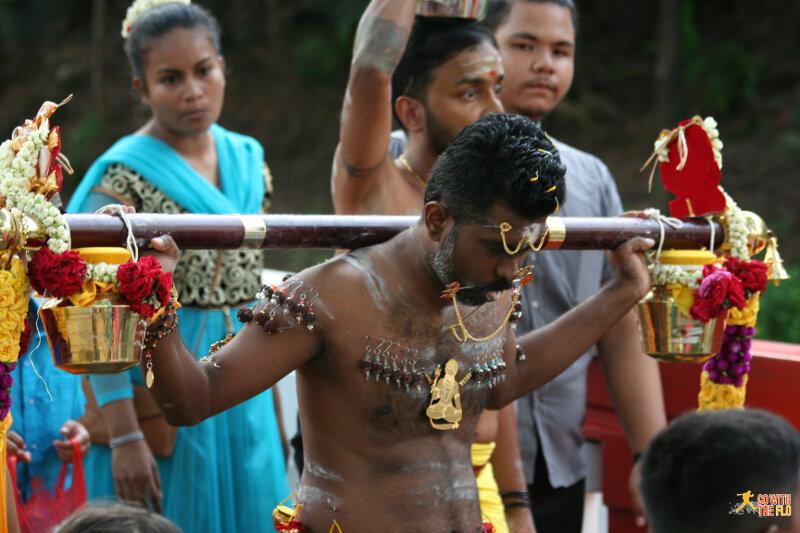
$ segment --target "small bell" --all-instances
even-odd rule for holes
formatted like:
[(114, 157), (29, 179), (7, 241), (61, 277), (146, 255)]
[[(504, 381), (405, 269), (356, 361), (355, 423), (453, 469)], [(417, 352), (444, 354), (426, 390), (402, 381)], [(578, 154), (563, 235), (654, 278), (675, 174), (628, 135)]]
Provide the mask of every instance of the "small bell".
[(776, 286), (778, 286), (780, 280), (786, 280), (790, 278), (783, 265), (783, 261), (780, 257), (778, 250), (778, 245), (776, 236), (772, 233), (769, 238), (763, 262), (768, 266), (768, 279), (773, 281)]

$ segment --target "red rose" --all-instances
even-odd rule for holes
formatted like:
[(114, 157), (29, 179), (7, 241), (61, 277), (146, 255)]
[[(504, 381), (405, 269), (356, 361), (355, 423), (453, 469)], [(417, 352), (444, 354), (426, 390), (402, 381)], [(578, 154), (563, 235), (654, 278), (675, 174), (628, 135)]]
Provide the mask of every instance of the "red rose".
[(140, 258), (136, 263), (130, 260), (118, 268), (117, 277), (120, 292), (134, 311), (146, 318), (151, 316), (168, 301), (172, 282), (171, 274), (162, 272), (160, 265), (156, 259), (150, 256)]
[(746, 304), (744, 291), (740, 282), (733, 274), (725, 270), (713, 269), (702, 281), (695, 294), (695, 302), (690, 311), (691, 316), (705, 322), (712, 318), (719, 317), (732, 306), (742, 309)]
[(723, 310), (721, 310), (715, 307), (713, 301), (710, 299), (704, 299), (696, 298), (694, 303), (690, 310), (691, 317), (699, 320), (704, 323), (708, 322), (711, 319), (721, 315)]
[(36, 291), (41, 294), (48, 292), (56, 297), (63, 298), (75, 294), (82, 288), (86, 273), (86, 264), (77, 252), (69, 250), (60, 254), (55, 254), (46, 247), (42, 247), (34, 255), (28, 267), (28, 273), (31, 284)]
[(753, 293), (766, 291), (767, 286), (767, 276), (768, 268), (763, 262), (756, 260), (743, 262), (736, 258), (730, 257), (726, 262), (726, 268), (738, 278), (747, 294), (748, 297), (752, 297)]

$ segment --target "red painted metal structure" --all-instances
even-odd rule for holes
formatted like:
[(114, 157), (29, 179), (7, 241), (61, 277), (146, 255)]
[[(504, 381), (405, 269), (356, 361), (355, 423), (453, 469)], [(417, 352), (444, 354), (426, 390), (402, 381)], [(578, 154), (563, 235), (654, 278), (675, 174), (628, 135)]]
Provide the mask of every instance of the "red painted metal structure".
[[(588, 381), (587, 404), (587, 417), (583, 429), (586, 439), (601, 443), (602, 489), (604, 502), (609, 509), (609, 531), (615, 533), (643, 533), (643, 529), (634, 525), (627, 485), (628, 478), (632, 463), (631, 452), (619, 421), (616, 415), (608, 392), (600, 363), (596, 358), (590, 366)], [(764, 409), (781, 415), (800, 430), (800, 386), (800, 345), (768, 341), (754, 340), (752, 345), (753, 361), (746, 399), (746, 407)], [(667, 414), (670, 419), (697, 408), (701, 365), (685, 363), (662, 363), (660, 367)]]

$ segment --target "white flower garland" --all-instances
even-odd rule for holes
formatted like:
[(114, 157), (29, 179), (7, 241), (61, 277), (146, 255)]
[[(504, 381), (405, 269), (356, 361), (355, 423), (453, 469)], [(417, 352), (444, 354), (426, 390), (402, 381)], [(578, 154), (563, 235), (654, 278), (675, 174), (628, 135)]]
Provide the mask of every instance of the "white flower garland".
[(743, 261), (748, 261), (750, 258), (750, 251), (748, 243), (748, 231), (747, 220), (742, 211), (733, 199), (720, 187), (721, 190), (726, 199), (726, 208), (723, 213), (726, 236), (730, 245), (729, 255)]
[(128, 38), (135, 23), (140, 19), (143, 14), (152, 9), (161, 5), (171, 3), (190, 4), (190, 0), (135, 0), (131, 6), (127, 10), (125, 19), (123, 20), (121, 33), (122, 37), (126, 39)]
[(116, 276), (119, 266), (120, 265), (101, 262), (100, 263), (94, 264), (87, 263), (85, 280), (95, 280), (99, 282), (118, 284)]
[(717, 122), (712, 116), (704, 118), (702, 127), (708, 135), (712, 146), (715, 160), (720, 170), (722, 169), (722, 156), (721, 152), (723, 147), (723, 143), (719, 137), (719, 132), (717, 128)]
[(693, 290), (697, 289), (702, 278), (702, 269), (688, 271), (679, 265), (665, 264), (655, 261), (648, 266), (652, 285), (665, 286), (672, 284), (682, 284)]
[(6, 205), (20, 210), (23, 214), (39, 222), (45, 229), (48, 237), (47, 245), (54, 254), (62, 253), (70, 248), (70, 238), (65, 219), (58, 209), (41, 194), (28, 191), (26, 185), (38, 175), (40, 155), (43, 148), (46, 149), (50, 130), (48, 120), (44, 120), (38, 128), (23, 128), (21, 135), (24, 140), (16, 153), (12, 146), (16, 139), (8, 140), (0, 144), (0, 193), (5, 197)]

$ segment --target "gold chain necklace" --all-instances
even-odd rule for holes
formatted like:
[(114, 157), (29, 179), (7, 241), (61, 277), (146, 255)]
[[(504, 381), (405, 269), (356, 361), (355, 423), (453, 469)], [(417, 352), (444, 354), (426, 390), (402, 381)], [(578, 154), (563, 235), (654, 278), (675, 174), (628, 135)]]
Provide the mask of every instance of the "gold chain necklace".
[(422, 179), (422, 178), (415, 170), (408, 161), (403, 153), (399, 155), (398, 159), (408, 172), (419, 181), (423, 188), (427, 187), (426, 186), (426, 181)]
[[(442, 297), (452, 299), (454, 308), (458, 323), (451, 326), (449, 329), (458, 342), (463, 343), (469, 340), (476, 342), (486, 342), (492, 340), (500, 334), (509, 321), (512, 314), (519, 299), (519, 293), (515, 290), (512, 294), (512, 300), (510, 308), (499, 328), (493, 333), (484, 337), (475, 337), (468, 332), (462, 316), (457, 302), (456, 295), (460, 287), (458, 282), (454, 282), (443, 292)], [(462, 332), (459, 336), (459, 328)]]

